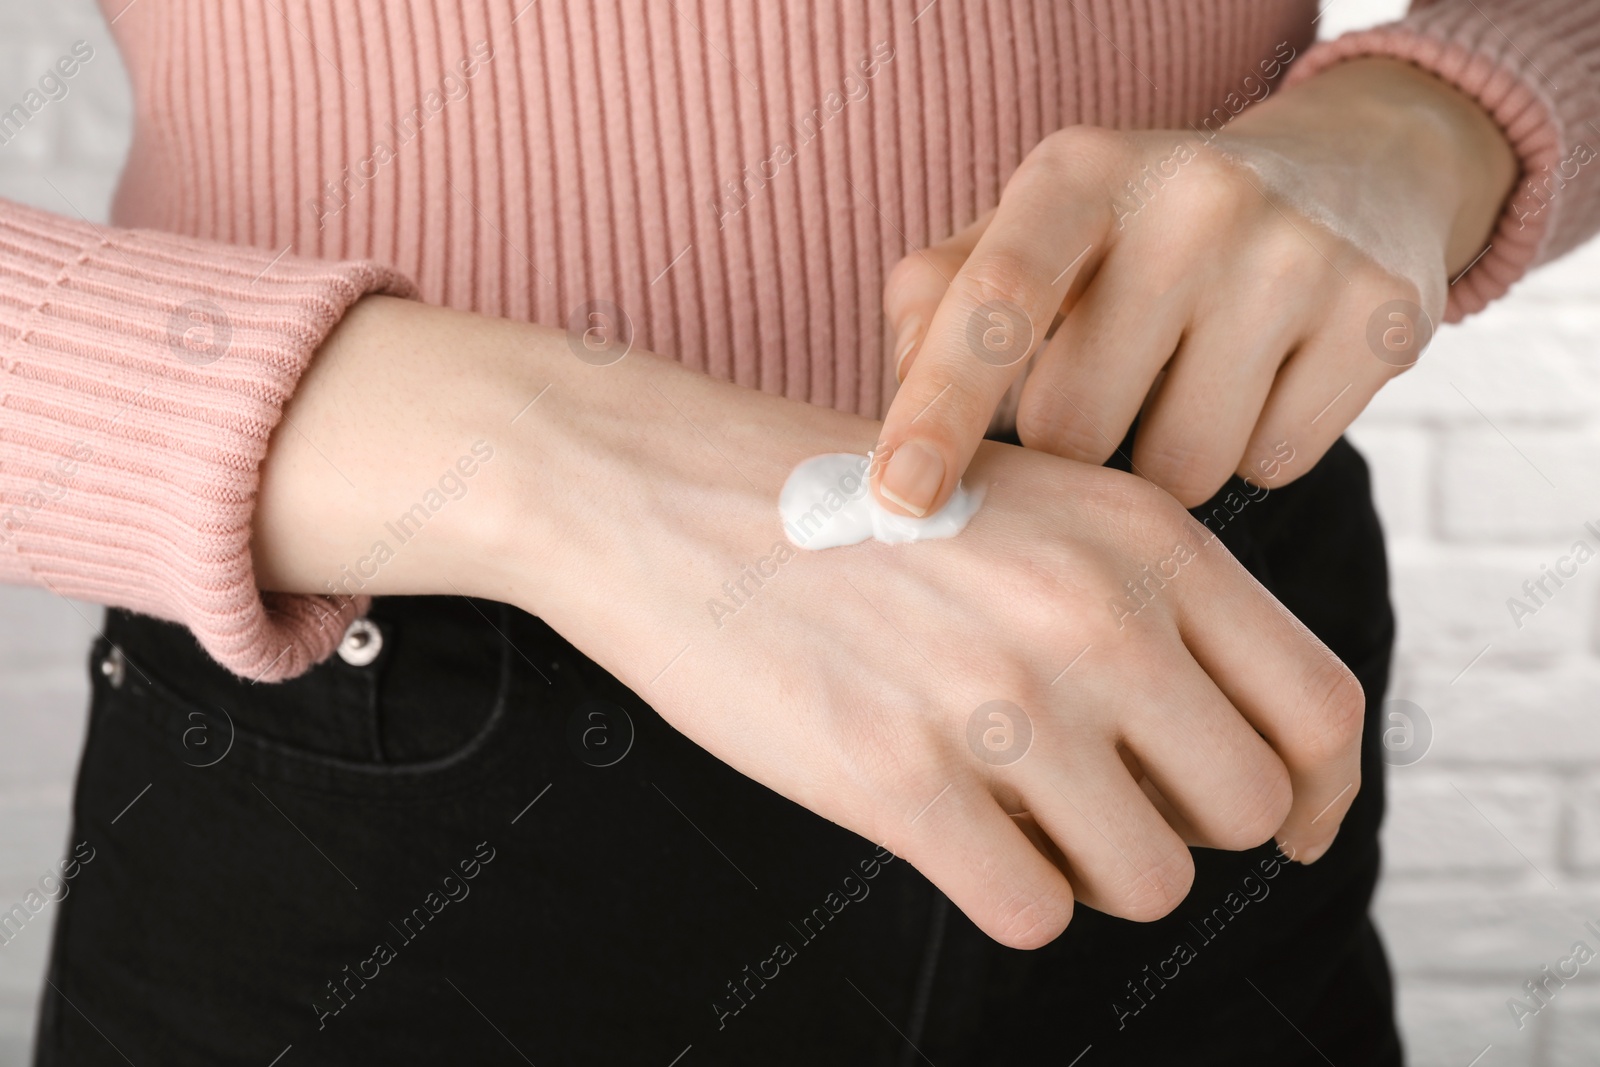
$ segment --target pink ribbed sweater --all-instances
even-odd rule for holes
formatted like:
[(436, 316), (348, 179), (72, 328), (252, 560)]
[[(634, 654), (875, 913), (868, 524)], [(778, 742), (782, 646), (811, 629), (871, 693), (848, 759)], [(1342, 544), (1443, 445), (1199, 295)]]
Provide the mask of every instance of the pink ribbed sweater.
[(1570, 248), (1600, 228), (1600, 180), (1555, 180), (1600, 133), (1600, 13), (1570, 0), (1434, 0), (1398, 24), (1313, 47), (1315, 0), (787, 0), (237, 0), (105, 0), (137, 99), (135, 136), (109, 227), (0, 203), (0, 578), (184, 622), (225, 666), (262, 681), (293, 677), (328, 654), (359, 605), (257, 592), (248, 545), (259, 467), (281, 409), (322, 338), (354, 300), (376, 290), (559, 327), (584, 300), (607, 298), (629, 311), (639, 343), (708, 373), (815, 403), (877, 415), (888, 397), (880, 298), (885, 271), (908, 249), (945, 236), (995, 203), (1006, 179), (1032, 144), (1062, 125), (1182, 126), (1259, 91), (1261, 62), (1295, 53), (1291, 81), (1353, 54), (1399, 55), (1459, 85), (1498, 119), (1521, 158), (1525, 178), (1486, 254), (1452, 290), (1451, 318), (1479, 309), (1532, 265)]

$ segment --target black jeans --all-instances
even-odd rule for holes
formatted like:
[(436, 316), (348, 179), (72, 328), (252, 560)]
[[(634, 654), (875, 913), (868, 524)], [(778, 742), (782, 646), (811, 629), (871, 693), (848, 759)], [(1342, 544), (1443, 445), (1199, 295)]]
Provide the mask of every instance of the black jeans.
[(1065, 935), (1038, 952), (1006, 950), (985, 938), (908, 864), (742, 777), (677, 734), (642, 701), (537, 619), (500, 605), (455, 598), (389, 598), (373, 607), (383, 650), (364, 667), (335, 658), (288, 684), (250, 686), (214, 666), (182, 628), (113, 610), (93, 655), (94, 698), (74, 807), (74, 838), (93, 848), (61, 904), (38, 1034), (38, 1065), (540, 1064), (1059, 1065), (1264, 1064), (1375, 1067), (1400, 1063), (1388, 971), (1367, 911), (1376, 876), (1383, 787), (1378, 720), (1393, 639), (1383, 551), (1363, 461), (1343, 442), (1301, 482), (1250, 500), (1236, 481), (1202, 510), (1227, 546), (1358, 674), (1369, 698), (1362, 789), (1331, 852), (1312, 868), (1277, 862), (1271, 845), (1245, 854), (1198, 850), (1195, 888), (1171, 917), (1141, 926), (1080, 908)]

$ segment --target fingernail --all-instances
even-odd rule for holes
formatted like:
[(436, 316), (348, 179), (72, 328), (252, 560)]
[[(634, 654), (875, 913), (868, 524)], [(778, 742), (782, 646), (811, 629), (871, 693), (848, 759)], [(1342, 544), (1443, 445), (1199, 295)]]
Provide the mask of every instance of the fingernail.
[(1314, 863), (1326, 854), (1337, 839), (1337, 832), (1335, 835), (1322, 842), (1310, 847), (1298, 858), (1301, 863), (1307, 865)]
[(1298, 853), (1294, 851), (1285, 844), (1280, 842), (1278, 848), (1279, 852), (1291, 861), (1303, 865), (1308, 866), (1316, 862), (1328, 852), (1337, 838), (1337, 832), (1333, 837), (1306, 847)]
[(895, 449), (879, 486), (882, 496), (918, 518), (927, 514), (939, 492), (945, 472), (943, 457), (929, 445), (920, 441), (910, 441)]
[(904, 339), (900, 344), (895, 354), (895, 373), (897, 382), (904, 383), (904, 364), (920, 339), (921, 327), (920, 319), (914, 317), (905, 324)]

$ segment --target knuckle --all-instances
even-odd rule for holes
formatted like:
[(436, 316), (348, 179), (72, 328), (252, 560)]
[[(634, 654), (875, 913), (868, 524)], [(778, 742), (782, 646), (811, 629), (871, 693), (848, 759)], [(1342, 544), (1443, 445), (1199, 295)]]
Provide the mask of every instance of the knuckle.
[[(974, 307), (997, 302), (1013, 305), (1024, 310), (1032, 319), (1047, 300), (1037, 270), (1016, 253), (1005, 250), (993, 250), (969, 261), (957, 280)], [(1032, 322), (1035, 335), (1042, 335), (1042, 330), (1037, 322)]]
[(1318, 664), (1312, 668), (1302, 688), (1303, 698), (1297, 732), (1299, 749), (1307, 758), (1318, 763), (1332, 761), (1348, 754), (1359, 744), (1362, 735), (1365, 710), (1365, 697), (1361, 685), (1352, 673), (1329, 652), (1323, 649)]
[(1268, 299), (1292, 299), (1302, 291), (1318, 287), (1333, 268), (1313, 246), (1294, 229), (1281, 225), (1272, 225), (1270, 219), (1267, 226), (1257, 234), (1252, 243), (1253, 268), (1262, 281)]
[(1268, 416), (1257, 427), (1246, 446), (1236, 471), (1242, 479), (1255, 486), (1275, 487), (1293, 480), (1310, 467), (1302, 453), (1306, 446), (1304, 436), (1285, 429), (1284, 419)]
[(1238, 851), (1253, 848), (1265, 842), (1284, 824), (1293, 806), (1293, 791), (1288, 771), (1279, 760), (1270, 757), (1263, 760), (1252, 778), (1241, 790), (1233, 817), (1216, 835), (1217, 844), (1224, 849)]
[(1234, 466), (1211, 451), (1175, 441), (1163, 441), (1149, 445), (1140, 459), (1140, 466), (1146, 475), (1174, 497), (1186, 508), (1196, 507), (1212, 497), (1227, 481)]
[(1054, 131), (1042, 138), (1026, 155), (1019, 166), (1019, 174), (1026, 176), (1032, 172), (1048, 178), (1056, 178), (1082, 158), (1082, 146), (1086, 141), (1080, 129), (1069, 127)]
[(1179, 846), (1150, 866), (1134, 872), (1122, 895), (1118, 910), (1122, 917), (1137, 922), (1154, 922), (1170, 914), (1184, 899), (1193, 885), (1195, 869), (1192, 855), (1187, 848)]
[(1103, 165), (1125, 158), (1129, 143), (1125, 134), (1104, 128), (1088, 125), (1075, 125), (1058, 129), (1041, 139), (1024, 159), (1024, 165), (1044, 168), (1056, 173), (1073, 171), (1086, 165)]
[(1241, 188), (1249, 188), (1240, 179), (1234, 163), (1216, 152), (1201, 148), (1185, 168), (1188, 172), (1183, 179), (1169, 183), (1168, 188), (1172, 195), (1170, 203), (1174, 212), (1208, 221), (1240, 218), (1247, 203), (1243, 198)]
[(1038, 350), (1055, 304), (1041, 270), (1015, 249), (997, 249), (969, 262), (956, 279), (959, 305), (968, 308), (966, 321), (961, 326), (969, 353), (981, 363), (996, 367), (1011, 367), (1032, 356)]
[(1027, 447), (1070, 458), (1096, 458), (1111, 451), (1114, 444), (1106, 441), (1095, 428), (1096, 415), (1089, 411), (1088, 401), (1076, 402), (1076, 408), (1060, 400), (1059, 395), (1038, 390), (1025, 390), (1016, 417), (1016, 428), (1020, 440)]
[(1081, 482), (1074, 487), (1086, 505), (1121, 526), (1134, 527), (1145, 520), (1163, 514), (1166, 510), (1162, 500), (1166, 501), (1180, 514), (1184, 513), (1170, 499), (1166, 493), (1135, 474), (1111, 467), (1101, 467), (1095, 471), (1094, 479), (1085, 484)]
[(1070, 922), (1073, 910), (1073, 903), (1069, 895), (1064, 895), (1060, 901), (1037, 895), (1015, 894), (1001, 904), (994, 932), (997, 940), (1013, 948), (1028, 949), (1043, 947), (1062, 933)]
[(1350, 343), (1364, 367), (1371, 363), (1366, 350), (1378, 345), (1388, 348), (1391, 336), (1399, 336), (1399, 347), (1393, 349), (1397, 358), (1384, 359), (1384, 380), (1395, 377), (1413, 368), (1428, 348), (1442, 320), (1446, 299), (1443, 285), (1436, 292), (1430, 291), (1413, 278), (1393, 272), (1375, 263), (1367, 263), (1359, 270), (1356, 287), (1350, 299), (1340, 309), (1348, 308), (1348, 319), (1353, 335)]
[(1403, 301), (1423, 307), (1426, 296), (1421, 287), (1414, 279), (1387, 269), (1376, 263), (1368, 262), (1362, 271), (1359, 286), (1365, 301), (1373, 306), (1393, 301)]
[(1412, 361), (1395, 365), (1389, 365), (1384, 367), (1382, 371), (1385, 382), (1390, 381), (1403, 375), (1414, 369), (1419, 361)]
[(1205, 532), (1179, 502), (1165, 489), (1142, 477), (1132, 476), (1125, 490), (1128, 495), (1130, 515), (1135, 524), (1133, 528), (1146, 534), (1150, 545), (1169, 546), (1175, 542), (1196, 543), (1201, 539), (1196, 534)]

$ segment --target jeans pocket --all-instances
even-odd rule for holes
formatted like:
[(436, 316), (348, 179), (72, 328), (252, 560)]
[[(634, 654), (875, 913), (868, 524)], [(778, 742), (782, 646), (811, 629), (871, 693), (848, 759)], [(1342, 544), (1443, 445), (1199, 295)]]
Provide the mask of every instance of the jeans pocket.
[(232, 676), (209, 660), (181, 627), (117, 612), (94, 649), (94, 715), (133, 721), (158, 735), (163, 748), (188, 766), (342, 795), (421, 796), (467, 787), (509, 755), (513, 734), (538, 706), (528, 679), (533, 664), (512, 645), (517, 613), (502, 605), (449, 605), (436, 598), (394, 598), (404, 605), (376, 604), (371, 617), (386, 649), (371, 661), (346, 662), (336, 655), (295, 680), (260, 686)]

